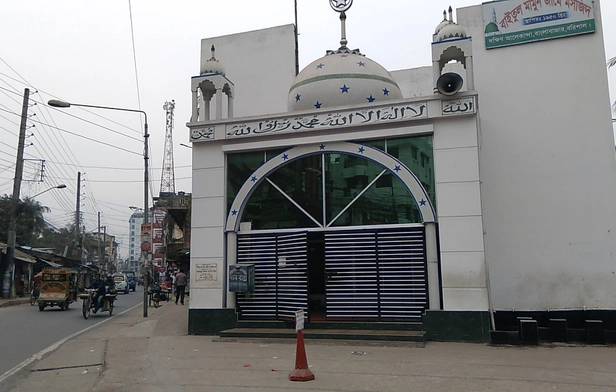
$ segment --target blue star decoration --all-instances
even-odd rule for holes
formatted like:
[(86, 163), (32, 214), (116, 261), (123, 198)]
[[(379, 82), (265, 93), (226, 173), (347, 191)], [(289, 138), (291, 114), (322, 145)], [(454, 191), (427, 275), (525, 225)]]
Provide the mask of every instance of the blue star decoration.
[(289, 159), (289, 158), (288, 154), (284, 153), (286, 154), (283, 154), (282, 158), (284, 159), (282, 160), (286, 160), (285, 161)]
[(314, 104), (315, 108), (320, 109), (322, 104), (323, 103), (321, 103), (317, 101), (315, 105)]
[(323, 69), (324, 65), (325, 64), (321, 63), (317, 65), (316, 68), (319, 69)]
[(427, 202), (425, 201), (427, 200), (422, 199), (420, 202), (421, 207), (422, 206), (425, 206)]
[(300, 101), (301, 96), (299, 93), (295, 96), (296, 102)]
[(365, 63), (361, 61), (360, 61), (357, 63), (359, 67), (365, 67)]
[(349, 56), (345, 54), (344, 54), (340, 56), (343, 58), (345, 58)]
[(399, 172), (401, 169), (400, 165), (397, 165), (394, 167), (394, 171)]
[(386, 88), (382, 90), (384, 95), (387, 96), (389, 95), (389, 90), (387, 90)]
[(371, 103), (375, 101), (375, 98), (371, 95), (367, 98), (365, 99), (369, 100), (367, 101)]
[(358, 151), (358, 152), (362, 154), (366, 151), (365, 150), (363, 146), (359, 148)]
[(319, 147), (320, 150), (324, 150), (325, 149), (325, 145), (323, 144), (322, 143)]
[(342, 90), (342, 93), (348, 93), (349, 89), (350, 88), (345, 85), (347, 84), (344, 84), (343, 87), (339, 88)]
[(256, 176), (252, 176), (251, 179), (251, 181), (254, 182), (252, 183), (257, 182), (257, 180), (258, 180)]
[(231, 212), (233, 216), (237, 215), (238, 211), (236, 210), (232, 210)]

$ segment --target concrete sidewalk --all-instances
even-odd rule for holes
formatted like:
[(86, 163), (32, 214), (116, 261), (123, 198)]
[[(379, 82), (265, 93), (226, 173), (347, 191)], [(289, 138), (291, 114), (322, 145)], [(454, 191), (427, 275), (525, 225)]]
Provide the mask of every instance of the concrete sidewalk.
[[(356, 343), (329, 342), (324, 344), (306, 340), (307, 359), (316, 380), (305, 382), (291, 382), (288, 377), (295, 364), (295, 343), (243, 342), (215, 342), (211, 336), (187, 336), (187, 307), (168, 302), (158, 309), (150, 308), (148, 318), (143, 318), (141, 308), (116, 316), (108, 322), (66, 342), (57, 349), (0, 386), (1, 391), (31, 392), (36, 391), (156, 392), (183, 391), (339, 391), (541, 391), (616, 391), (616, 348), (584, 346), (496, 347), (478, 344), (428, 342), (424, 348), (394, 347), (372, 347)], [(95, 316), (90, 319), (94, 323), (104, 318)]]

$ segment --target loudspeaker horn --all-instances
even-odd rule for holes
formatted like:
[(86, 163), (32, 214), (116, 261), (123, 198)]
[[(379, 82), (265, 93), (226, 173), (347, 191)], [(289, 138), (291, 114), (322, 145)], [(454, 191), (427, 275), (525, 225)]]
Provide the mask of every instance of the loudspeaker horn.
[(441, 94), (449, 96), (455, 94), (462, 88), (463, 84), (463, 78), (459, 74), (452, 72), (447, 72), (440, 76), (437, 81), (437, 89)]

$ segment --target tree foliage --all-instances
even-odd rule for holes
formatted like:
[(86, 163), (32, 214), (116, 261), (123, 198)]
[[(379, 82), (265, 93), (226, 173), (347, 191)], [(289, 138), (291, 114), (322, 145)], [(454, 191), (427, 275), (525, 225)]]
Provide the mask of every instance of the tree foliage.
[(8, 238), (8, 233), (11, 220), (15, 216), (16, 228), (16, 245), (29, 245), (42, 235), (47, 226), (42, 215), (51, 211), (48, 207), (44, 206), (36, 200), (28, 198), (16, 201), (6, 194), (0, 198), (0, 239), (5, 242)]

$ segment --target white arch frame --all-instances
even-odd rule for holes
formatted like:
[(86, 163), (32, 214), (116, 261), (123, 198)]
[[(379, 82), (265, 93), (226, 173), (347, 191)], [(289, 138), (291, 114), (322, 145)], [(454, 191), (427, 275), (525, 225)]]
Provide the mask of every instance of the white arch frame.
[(245, 205), (255, 189), (270, 173), (291, 162), (307, 156), (328, 153), (341, 153), (365, 158), (378, 164), (388, 170), (402, 181), (415, 200), (420, 212), (423, 223), (436, 223), (436, 214), (427, 193), (418, 178), (403, 163), (379, 149), (372, 147), (350, 142), (331, 142), (326, 143), (296, 146), (291, 148), (269, 160), (252, 173), (240, 189), (233, 202), (227, 218), (225, 232), (238, 232), (240, 219), (243, 213)]

